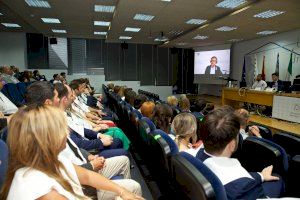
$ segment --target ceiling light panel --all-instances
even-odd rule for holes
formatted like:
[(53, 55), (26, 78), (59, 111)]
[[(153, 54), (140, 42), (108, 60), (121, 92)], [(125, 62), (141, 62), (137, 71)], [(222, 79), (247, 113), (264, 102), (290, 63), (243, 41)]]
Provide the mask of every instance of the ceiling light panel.
[(231, 39), (227, 41), (234, 42), (238, 42), (244, 40), (242, 39)]
[(226, 32), (231, 31), (237, 29), (237, 27), (221, 26), (223, 27), (220, 27), (214, 30), (218, 31), (221, 31)]
[(161, 37), (157, 38), (156, 37), (154, 41), (159, 42), (164, 42), (168, 41), (168, 38), (164, 37), (163, 38)]
[(125, 30), (125, 32), (138, 32), (142, 29), (140, 28), (138, 28), (126, 27)]
[(41, 18), (44, 23), (56, 23), (56, 24), (60, 23), (60, 20), (55, 18)]
[(54, 29), (52, 29), (52, 32), (57, 33), (66, 33), (66, 30)]
[(267, 30), (266, 31), (262, 31), (257, 33), (259, 35), (268, 35), (272, 34), (277, 33), (277, 31), (273, 31)]
[(129, 36), (128, 36), (120, 36), (119, 39), (122, 40), (129, 40), (133, 38)]
[(100, 12), (113, 13), (115, 9), (115, 6), (111, 6), (99, 5), (95, 5), (94, 9), (96, 13), (97, 12)]
[(280, 15), (286, 12), (284, 11), (268, 10), (269, 11), (262, 12), (255, 15), (254, 16), (254, 17), (259, 18), (269, 18), (274, 17), (278, 15)]
[(3, 15), (1, 12), (0, 15)]
[(47, 8), (51, 8), (50, 3), (49, 5), (48, 1), (40, 0), (25, 0), (25, 1), (28, 5), (32, 7)]
[(104, 36), (107, 35), (107, 32), (94, 32), (94, 35), (100, 35)]
[(3, 26), (11, 28), (20, 28), (21, 26), (19, 24), (11, 23), (1, 23)]
[(104, 21), (94, 21), (94, 25), (97, 26), (110, 26), (110, 22)]
[(206, 36), (197, 35), (197, 36), (192, 39), (204, 40), (210, 37)]
[(170, 35), (179, 35), (183, 33), (183, 30), (176, 30), (178, 31), (174, 30), (167, 33)]
[(152, 15), (138, 14), (137, 13), (134, 17), (135, 20), (146, 21), (150, 21), (155, 17)]
[(183, 46), (187, 45), (187, 43), (181, 42), (180, 43), (176, 43), (178, 44), (176, 45)]
[(192, 24), (199, 25), (204, 23), (208, 20), (200, 19), (191, 19), (187, 21), (186, 20), (186, 24)]
[(222, 8), (233, 9), (247, 2), (246, 0), (225, 0), (221, 2), (216, 5), (216, 7)]

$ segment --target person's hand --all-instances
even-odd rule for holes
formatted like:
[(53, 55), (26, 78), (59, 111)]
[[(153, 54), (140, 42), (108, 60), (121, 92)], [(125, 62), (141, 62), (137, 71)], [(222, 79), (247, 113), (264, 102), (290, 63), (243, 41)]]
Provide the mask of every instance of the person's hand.
[(105, 161), (104, 157), (98, 157), (89, 162), (92, 164), (94, 171), (98, 171), (104, 167)]
[(144, 198), (128, 191), (124, 189), (119, 196), (124, 200), (144, 200)]
[(261, 173), (264, 179), (264, 181), (270, 181), (279, 180), (279, 177), (273, 176), (272, 175), (273, 165), (271, 165), (263, 169)]
[(91, 161), (97, 158), (98, 157), (100, 157), (98, 155), (94, 155), (90, 154), (88, 157), (88, 161)]
[(256, 136), (257, 137), (261, 137), (259, 129), (257, 126), (251, 126), (250, 125), (249, 130), (248, 132), (252, 135)]
[(112, 144), (113, 140), (112, 138), (106, 137), (104, 138), (101, 139), (101, 140), (104, 146), (108, 146)]

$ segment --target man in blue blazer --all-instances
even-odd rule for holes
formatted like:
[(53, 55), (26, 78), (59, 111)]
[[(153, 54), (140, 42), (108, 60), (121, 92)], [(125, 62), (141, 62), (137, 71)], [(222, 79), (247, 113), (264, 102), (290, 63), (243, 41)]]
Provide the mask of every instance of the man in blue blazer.
[(215, 56), (213, 56), (210, 61), (211, 65), (207, 66), (205, 71), (205, 75), (211, 75), (222, 76), (222, 72), (220, 67), (216, 65), (217, 63), (217, 57)]

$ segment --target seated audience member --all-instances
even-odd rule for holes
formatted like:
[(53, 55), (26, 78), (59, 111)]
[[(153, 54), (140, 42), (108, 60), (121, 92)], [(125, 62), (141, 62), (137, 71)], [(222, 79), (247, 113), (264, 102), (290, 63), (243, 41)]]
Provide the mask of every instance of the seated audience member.
[(53, 84), (60, 83), (62, 83), (60, 77), (60, 75), (58, 74), (54, 74), (53, 77)]
[(122, 130), (116, 127), (110, 128), (107, 127), (109, 126), (103, 125), (93, 124), (82, 117), (79, 114), (72, 110), (71, 104), (72, 104), (75, 98), (71, 89), (68, 85), (65, 85), (58, 83), (54, 85), (54, 86), (58, 93), (58, 97), (62, 100), (64, 99), (68, 99), (67, 103), (63, 104), (63, 109), (66, 110), (66, 114), (70, 128), (81, 134), (84, 138), (91, 139), (101, 139), (101, 140), (104, 145), (106, 140), (107, 140), (111, 141), (113, 138), (117, 138), (121, 140), (123, 144), (123, 148), (127, 150), (129, 149), (130, 145), (130, 141)]
[(189, 113), (180, 113), (174, 118), (171, 126), (173, 131), (175, 134), (175, 141), (178, 146), (179, 150), (180, 151), (184, 151), (194, 156), (196, 156), (197, 152), (198, 152), (199, 148), (195, 149), (191, 146), (195, 143), (196, 143), (197, 137), (196, 133), (197, 129), (197, 124), (195, 116)]
[(252, 86), (252, 90), (253, 89), (265, 90), (267, 87), (267, 83), (263, 80), (262, 79), (262, 75), (260, 74), (258, 74), (254, 83)]
[(19, 68), (15, 66), (10, 66), (10, 67), (13, 72), (13, 76), (19, 80), (21, 76), (21, 73), (19, 72)]
[(243, 138), (244, 139), (245, 139), (249, 136), (254, 136), (261, 137), (259, 129), (257, 126), (250, 126), (248, 132), (246, 132), (246, 128), (249, 122), (249, 118), (250, 116), (248, 111), (244, 109), (239, 109), (235, 111), (235, 113), (240, 119), (240, 131), (239, 131)]
[(134, 108), (140, 112), (140, 108), (144, 102), (145, 102), (149, 99), (144, 95), (142, 94), (138, 94), (135, 99), (134, 102)]
[(37, 81), (46, 81), (46, 79), (44, 75), (40, 75), (40, 74), (39, 70), (34, 70), (33, 73), (33, 79), (35, 79)]
[(180, 98), (178, 102), (180, 110), (182, 111), (180, 112), (191, 112), (190, 109), (190, 102), (188, 98), (186, 97), (187, 98), (181, 97), (183, 98)]
[[(93, 137), (97, 137), (97, 133), (86, 129), (82, 130), (82, 129), (77, 128), (76, 124), (72, 124), (75, 126), (71, 127), (70, 133), (70, 137), (78, 147), (87, 150), (96, 150), (100, 156), (109, 157), (121, 155), (128, 155), (127, 151), (121, 149), (123, 145), (121, 141), (117, 139), (112, 140), (111, 138), (107, 137), (103, 139), (98, 138), (89, 140), (84, 137), (86, 135)], [(57, 90), (48, 82), (36, 82), (28, 86), (26, 92), (25, 97), (26, 105), (29, 107), (39, 107), (47, 105), (58, 107), (61, 105)]]
[(132, 91), (134, 90), (128, 89), (126, 89), (124, 94), (125, 96), (125, 101), (131, 105), (133, 108), (134, 106), (134, 101), (137, 95), (136, 92)]
[(283, 81), (279, 79), (279, 75), (278, 72), (276, 72), (272, 74), (272, 78), (271, 87), (277, 89), (275, 90), (279, 90), (279, 91), (283, 89), (284, 88)]
[(124, 96), (125, 87), (124, 86), (120, 86), (120, 88), (118, 92), (117, 93), (118, 96), (121, 97), (122, 100), (125, 101), (125, 94)]
[(167, 99), (167, 103), (172, 107), (177, 107), (178, 105), (178, 98), (177, 100), (176, 96), (169, 96)]
[(22, 74), (21, 79), (20, 77), (21, 82), (31, 82), (35, 81), (35, 78), (34, 80), (33, 75), (31, 71), (29, 71), (25, 70)]
[(160, 129), (167, 133), (172, 138), (174, 138), (174, 135), (172, 135), (171, 130), (171, 126), (170, 126), (173, 113), (171, 107), (167, 104), (157, 104), (154, 109), (153, 111), (152, 120), (154, 124), (155, 124), (157, 129)]
[[(60, 155), (60, 153), (66, 146), (68, 131), (66, 120), (62, 111), (57, 108), (45, 106), (32, 108), (28, 107), (17, 112), (12, 118), (9, 127), (8, 143), (9, 151), (9, 165), (6, 179), (0, 193), (0, 199), (9, 199), (7, 200), (18, 199), (26, 200), (37, 199), (43, 200), (50, 199), (90, 199), (84, 195), (81, 185), (86, 185), (100, 190), (99, 195), (105, 190), (112, 192), (112, 196), (118, 196), (124, 199), (142, 199), (140, 187), (137, 187), (132, 193), (125, 188), (109, 180), (98, 173), (83, 168), (79, 166), (73, 165), (71, 161)], [(39, 123), (31, 123), (34, 121), (39, 121)]]
[(108, 90), (111, 92), (115, 91), (114, 90), (114, 83), (108, 83), (107, 86)]
[(151, 119), (152, 117), (153, 112), (155, 105), (153, 101), (147, 101), (143, 103), (140, 109), (141, 110), (141, 114), (145, 117), (147, 117)]
[(206, 100), (202, 99), (197, 99), (194, 104), (192, 111), (193, 111), (193, 115), (198, 119), (199, 119), (199, 120), (203, 118), (204, 115), (203, 112), (206, 107), (208, 103)]
[(66, 72), (62, 72), (61, 71), (60, 76), (64, 78), (65, 82), (67, 80), (66, 77)]
[(7, 115), (15, 113), (18, 109), (2, 92), (1, 91), (3, 87), (3, 84), (2, 77), (0, 77), (0, 112), (5, 113), (3, 114)]
[(15, 83), (15, 84), (19, 82), (20, 82), (17, 78), (13, 76), (14, 74), (13, 70), (8, 66), (6, 65), (1, 67), (0, 68), (0, 73), (3, 81), (5, 81), (5, 83)]
[(121, 86), (115, 85), (113, 89), (113, 92), (116, 94), (118, 94), (120, 89), (121, 89)]
[[(250, 199), (265, 198), (266, 196), (273, 197), (279, 197), (282, 186), (282, 181), (278, 181), (278, 177), (272, 175), (273, 166), (269, 166), (265, 168), (259, 173), (249, 173), (243, 168), (238, 160), (234, 158), (230, 158), (232, 154), (236, 151), (238, 143), (240, 125), (238, 117), (232, 112), (221, 112), (223, 108), (217, 109), (206, 116), (204, 126), (206, 131), (202, 133), (202, 137), (204, 146), (204, 152), (206, 156), (202, 156), (201, 159), (205, 165), (213, 171), (220, 180), (224, 186), (228, 199)], [(269, 196), (269, 194), (274, 194), (274, 191), (270, 191), (270, 189), (274, 190), (278, 189), (276, 196)], [(271, 180), (273, 182), (266, 183)]]

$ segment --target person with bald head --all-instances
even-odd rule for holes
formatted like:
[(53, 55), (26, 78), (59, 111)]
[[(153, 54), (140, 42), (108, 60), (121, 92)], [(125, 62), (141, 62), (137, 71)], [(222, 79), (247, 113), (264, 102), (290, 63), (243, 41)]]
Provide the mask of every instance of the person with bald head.
[(258, 127), (256, 126), (249, 126), (249, 128), (248, 132), (246, 132), (246, 128), (249, 122), (249, 117), (250, 117), (249, 113), (250, 112), (245, 109), (241, 109), (243, 108), (236, 110), (235, 113), (238, 116), (240, 120), (240, 134), (242, 135), (243, 139), (245, 139), (250, 136), (256, 136), (261, 138), (260, 132)]
[(21, 82), (18, 79), (13, 76), (14, 72), (13, 71), (9, 66), (5, 65), (6, 66), (2, 66), (0, 69), (1, 76), (2, 78), (5, 82), (6, 83), (16, 83), (14, 84)]

